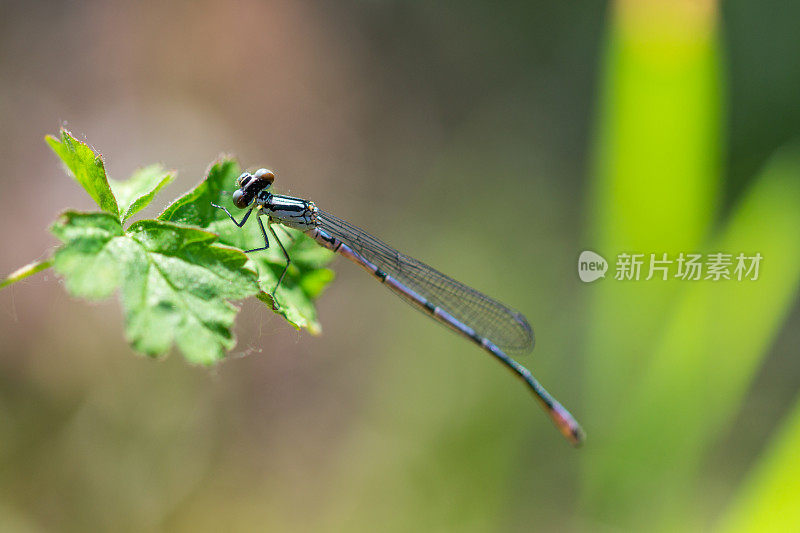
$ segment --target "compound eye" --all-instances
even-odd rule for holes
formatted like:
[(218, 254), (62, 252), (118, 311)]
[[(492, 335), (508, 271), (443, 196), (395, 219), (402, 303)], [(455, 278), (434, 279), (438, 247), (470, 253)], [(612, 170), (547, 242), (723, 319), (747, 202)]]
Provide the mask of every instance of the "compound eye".
[(251, 177), (251, 175), (247, 172), (243, 172), (236, 180), (236, 185), (241, 188)]
[(242, 209), (246, 208), (249, 203), (245, 197), (244, 193), (241, 189), (237, 189), (232, 195), (232, 201), (236, 207)]
[(254, 173), (254, 178), (262, 181), (267, 183), (266, 187), (271, 186), (274, 181), (275, 177), (273, 172), (265, 168), (261, 168)]

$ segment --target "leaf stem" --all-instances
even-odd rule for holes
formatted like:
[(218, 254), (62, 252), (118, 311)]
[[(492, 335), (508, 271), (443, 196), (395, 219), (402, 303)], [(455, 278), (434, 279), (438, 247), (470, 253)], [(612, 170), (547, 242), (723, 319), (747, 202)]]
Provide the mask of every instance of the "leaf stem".
[(0, 289), (2, 289), (25, 278), (35, 274), (52, 266), (53, 262), (52, 258), (45, 259), (47, 260), (35, 261), (18, 269), (9, 275), (4, 279), (0, 281)]

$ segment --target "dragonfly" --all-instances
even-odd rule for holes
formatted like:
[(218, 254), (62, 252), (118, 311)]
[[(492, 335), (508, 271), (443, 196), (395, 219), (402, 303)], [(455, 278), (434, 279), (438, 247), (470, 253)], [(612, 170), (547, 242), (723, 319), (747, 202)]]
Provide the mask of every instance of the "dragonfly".
[(579, 446), (585, 438), (582, 428), (571, 414), (537, 381), (529, 370), (512, 358), (527, 353), (533, 348), (534, 338), (530, 324), (522, 314), (417, 260), (400, 252), (361, 229), (318, 208), (314, 202), (270, 192), (276, 176), (270, 170), (261, 168), (253, 173), (243, 172), (236, 180), (237, 188), (230, 198), (237, 209), (248, 210), (238, 222), (226, 207), (211, 204), (222, 211), (241, 229), (254, 212), (264, 239), (264, 246), (244, 251), (250, 253), (269, 249), (270, 244), (262, 217), (267, 219), (267, 227), (283, 253), (286, 264), (271, 295), (274, 306), (278, 306), (274, 293), (281, 284), (291, 263), (291, 258), (272, 227), (274, 223), (303, 232), (322, 246), (349, 259), (368, 272), (389, 289), (415, 308), (476, 344), (506, 367), (525, 383), (561, 433), (575, 446)]

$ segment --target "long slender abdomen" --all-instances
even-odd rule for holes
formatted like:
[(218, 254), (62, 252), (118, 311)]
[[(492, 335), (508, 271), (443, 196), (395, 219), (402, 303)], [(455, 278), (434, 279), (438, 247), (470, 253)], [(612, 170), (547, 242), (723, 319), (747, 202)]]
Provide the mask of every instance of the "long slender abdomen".
[(579, 446), (585, 437), (578, 423), (566, 409), (550, 395), (546, 389), (534, 378), (530, 371), (499, 349), (491, 340), (476, 334), (474, 329), (456, 319), (446, 310), (432, 304), (424, 297), (386, 273), (356, 252), (346, 244), (317, 227), (305, 232), (321, 245), (349, 259), (364, 269), (405, 300), (422, 310), (444, 325), (472, 341), (502, 363), (526, 384), (562, 434), (574, 445)]

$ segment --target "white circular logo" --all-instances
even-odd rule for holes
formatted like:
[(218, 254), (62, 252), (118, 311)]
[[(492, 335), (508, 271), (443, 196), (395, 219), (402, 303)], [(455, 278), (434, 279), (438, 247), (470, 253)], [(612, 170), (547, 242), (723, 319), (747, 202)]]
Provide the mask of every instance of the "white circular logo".
[(581, 281), (588, 283), (604, 277), (608, 267), (608, 263), (603, 257), (596, 253), (591, 251), (583, 251), (580, 255), (578, 261), (578, 274)]

